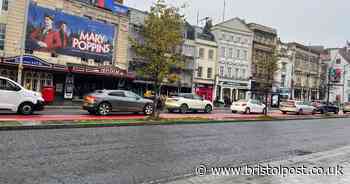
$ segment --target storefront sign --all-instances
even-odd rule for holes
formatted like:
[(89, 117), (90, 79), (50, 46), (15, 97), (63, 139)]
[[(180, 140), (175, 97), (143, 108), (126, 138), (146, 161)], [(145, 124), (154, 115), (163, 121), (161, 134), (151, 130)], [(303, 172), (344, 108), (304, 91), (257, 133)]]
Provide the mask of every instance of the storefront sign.
[[(25, 66), (42, 68), (46, 68), (56, 70), (60, 70), (64, 71), (67, 70), (67, 67), (62, 65), (52, 64), (45, 61), (37, 57), (30, 55), (24, 55), (22, 61), (23, 59), (23, 65)], [(0, 62), (1, 63), (12, 65), (17, 65), (19, 64), (21, 60), (21, 56), (16, 56), (18, 57), (14, 57), (6, 58), (1, 61)]]
[(68, 67), (71, 72), (86, 73), (91, 73), (105, 75), (126, 76), (125, 77), (127, 76), (127, 71), (116, 67), (110, 66), (104, 66), (100, 67), (88, 66), (73, 64), (68, 64)]
[(111, 61), (113, 57), (114, 40), (115, 32), (115, 25), (90, 20), (86, 18), (70, 15), (57, 10), (53, 10), (41, 7), (31, 3), (29, 9), (26, 45), (26, 49), (38, 51), (59, 53), (60, 54), (86, 58), (91, 59), (106, 60)]

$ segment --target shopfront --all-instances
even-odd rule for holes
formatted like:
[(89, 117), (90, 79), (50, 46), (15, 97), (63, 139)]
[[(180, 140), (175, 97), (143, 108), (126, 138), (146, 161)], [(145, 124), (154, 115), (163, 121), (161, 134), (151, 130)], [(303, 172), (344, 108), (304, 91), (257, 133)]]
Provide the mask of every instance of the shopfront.
[[(116, 67), (108, 66), (89, 66), (73, 64), (67, 64), (67, 66), (52, 64), (34, 56), (28, 55), (23, 56), (23, 65), (22, 86), (30, 90), (41, 92), (42, 88), (46, 86), (54, 87), (56, 100), (74, 100), (81, 99), (86, 94), (98, 89), (118, 89), (123, 88), (127, 80), (132, 80), (132, 76), (128, 75), (126, 70), (123, 70)], [(15, 81), (17, 81), (18, 66), (20, 59), (19, 57), (14, 57), (10, 58), (6, 58), (0, 61), (0, 75), (10, 78)]]
[(214, 88), (212, 84), (195, 84), (195, 90), (196, 94), (204, 98), (205, 100), (212, 101), (214, 100), (213, 93)]
[(248, 95), (250, 88), (249, 90), (249, 86), (248, 82), (246, 83), (232, 82), (228, 82), (224, 81), (226, 82), (219, 82), (219, 88), (221, 93), (219, 93), (220, 95), (220, 101), (226, 102), (224, 103), (228, 105), (230, 104), (234, 101), (242, 100), (243, 99), (247, 99), (249, 95)]

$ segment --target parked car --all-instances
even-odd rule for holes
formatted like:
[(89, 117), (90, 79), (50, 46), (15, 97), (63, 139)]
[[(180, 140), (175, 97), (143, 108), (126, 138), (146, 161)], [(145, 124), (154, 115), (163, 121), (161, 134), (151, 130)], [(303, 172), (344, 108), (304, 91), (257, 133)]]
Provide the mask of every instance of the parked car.
[(322, 114), (323, 114), (327, 112), (334, 112), (332, 113), (338, 114), (339, 112), (339, 107), (331, 103), (330, 102), (327, 106), (327, 102), (322, 101), (320, 102), (316, 102), (311, 104), (316, 108), (316, 111)]
[(345, 114), (349, 112), (350, 112), (350, 103), (348, 102), (346, 103), (344, 103), (343, 112)]
[(151, 115), (153, 112), (153, 101), (148, 99), (143, 98), (134, 93), (130, 91), (120, 90), (98, 90), (84, 97), (83, 109), (87, 110), (91, 114), (103, 115), (104, 116), (109, 114), (112, 112), (142, 112), (146, 115)]
[(207, 113), (211, 113), (213, 109), (213, 105), (211, 101), (205, 100), (201, 97), (195, 94), (189, 93), (181, 93), (177, 95), (166, 99), (165, 106), (168, 111), (172, 113), (173, 112), (178, 111), (181, 113), (186, 113), (189, 111), (203, 111)]
[(236, 102), (233, 102), (233, 104), (231, 106), (232, 113), (236, 113), (239, 112), (247, 114), (254, 113), (261, 113), (265, 114), (266, 110), (267, 110), (266, 107), (261, 101), (257, 100), (249, 99), (251, 100), (240, 100)]
[(22, 87), (22, 86), (8, 78), (2, 77), (0, 75), (0, 110), (9, 110), (13, 112), (16, 112), (20, 114), (27, 115), (33, 114), (34, 111), (40, 111), (44, 109), (44, 100), (42, 97), (41, 93), (28, 90)]
[(297, 114), (300, 115), (307, 113), (311, 113), (314, 114), (317, 112), (315, 107), (311, 105), (311, 103), (310, 102), (302, 101), (289, 100), (285, 102), (282, 102), (280, 106), (280, 110), (283, 114), (287, 114), (288, 112), (292, 112)]

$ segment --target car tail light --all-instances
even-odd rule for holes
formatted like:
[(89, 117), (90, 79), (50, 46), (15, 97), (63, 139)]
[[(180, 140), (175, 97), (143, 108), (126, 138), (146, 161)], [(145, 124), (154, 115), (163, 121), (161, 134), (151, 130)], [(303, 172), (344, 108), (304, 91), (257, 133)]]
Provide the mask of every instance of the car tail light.
[(85, 99), (86, 102), (89, 103), (94, 103), (96, 99), (96, 97), (94, 96), (86, 96)]

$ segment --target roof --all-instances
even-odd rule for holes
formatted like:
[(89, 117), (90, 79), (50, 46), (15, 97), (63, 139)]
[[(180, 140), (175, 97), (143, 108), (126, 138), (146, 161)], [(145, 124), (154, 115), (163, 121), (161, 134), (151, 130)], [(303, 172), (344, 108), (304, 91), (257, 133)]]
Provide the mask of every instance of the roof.
[(253, 33), (251, 29), (249, 28), (244, 20), (238, 17), (237, 17), (230, 19), (223, 22), (217, 24), (212, 27), (215, 28), (222, 26), (223, 27), (229, 27), (231, 22), (238, 21), (240, 23), (242, 24), (239, 26), (242, 26), (238, 28), (238, 27), (235, 29), (241, 29), (239, 30), (247, 32), (251, 32)]
[(258, 30), (270, 33), (276, 35), (277, 35), (277, 30), (271, 27), (265, 26), (260, 24), (254, 23), (250, 23), (246, 25), (248, 26), (248, 27), (253, 30)]
[(316, 50), (312, 47), (309, 47), (299, 43), (295, 42), (289, 42), (288, 44), (289, 46), (294, 45), (298, 48), (302, 49), (302, 50), (310, 52), (315, 54), (320, 55), (321, 53), (320, 51)]

